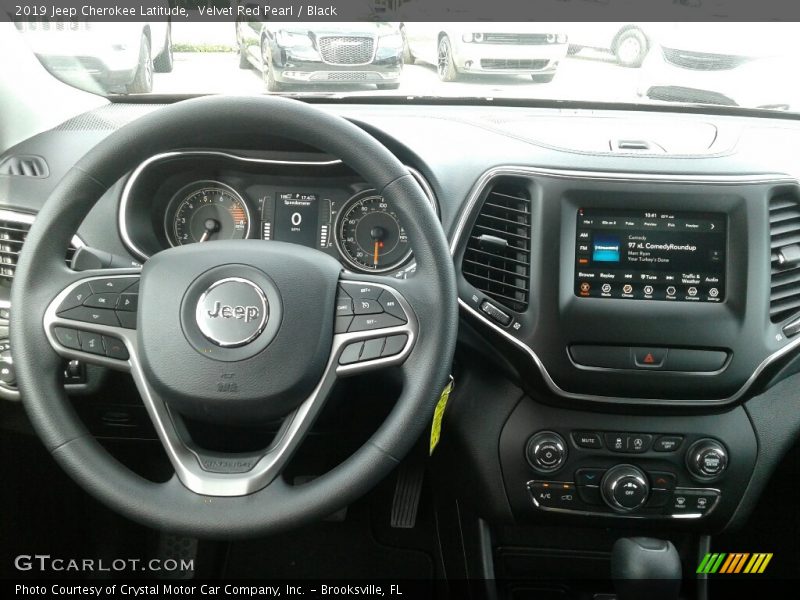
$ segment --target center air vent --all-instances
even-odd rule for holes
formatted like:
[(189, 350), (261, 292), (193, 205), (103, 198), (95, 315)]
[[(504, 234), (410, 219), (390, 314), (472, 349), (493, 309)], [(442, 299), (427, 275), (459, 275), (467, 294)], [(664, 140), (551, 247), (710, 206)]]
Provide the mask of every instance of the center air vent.
[[(33, 215), (15, 214), (10, 215), (7, 213), (0, 217), (0, 282), (10, 283), (14, 277), (19, 255), (33, 220)], [(66, 261), (69, 265), (78, 243), (74, 240), (67, 250)]]
[(772, 322), (782, 322), (790, 317), (800, 313), (800, 199), (794, 196), (781, 196), (770, 201), (771, 270), (770, 315)]
[(462, 264), (462, 273), (470, 284), (505, 307), (517, 312), (523, 312), (528, 307), (530, 282), (531, 234), (531, 199), (529, 190), (523, 185), (512, 180), (493, 184), (482, 205), (469, 237)]

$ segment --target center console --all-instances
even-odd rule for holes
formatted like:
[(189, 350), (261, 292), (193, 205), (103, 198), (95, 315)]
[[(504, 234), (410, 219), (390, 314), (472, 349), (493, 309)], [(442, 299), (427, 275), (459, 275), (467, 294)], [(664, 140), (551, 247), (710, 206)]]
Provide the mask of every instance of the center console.
[(732, 519), (755, 470), (758, 447), (753, 427), (740, 401), (757, 391), (800, 349), (800, 337), (786, 324), (797, 316), (776, 316), (771, 295), (771, 267), (775, 254), (771, 206), (800, 203), (798, 182), (778, 176), (705, 177), (552, 171), (508, 167), (491, 170), (478, 182), (454, 237), (453, 254), (460, 268), (459, 303), (481, 332), (493, 340), (518, 374), (526, 392), (501, 429), (499, 453), (503, 484), (516, 519), (600, 520), (610, 526), (633, 523), (722, 529)]

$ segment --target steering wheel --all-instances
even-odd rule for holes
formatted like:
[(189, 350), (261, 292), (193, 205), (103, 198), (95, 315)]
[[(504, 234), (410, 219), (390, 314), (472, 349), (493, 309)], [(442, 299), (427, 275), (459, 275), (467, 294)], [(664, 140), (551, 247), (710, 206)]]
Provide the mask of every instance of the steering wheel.
[[(114, 132), (82, 158), (59, 183), (35, 220), (19, 260), (12, 292), (11, 338), (20, 391), (30, 420), (52, 456), (79, 485), (113, 509), (147, 526), (202, 537), (229, 538), (271, 533), (325, 517), (363, 495), (395, 467), (426, 428), (450, 368), (457, 331), (457, 296), (453, 264), (439, 220), (416, 181), (386, 148), (354, 124), (298, 101), (272, 97), (210, 97), (180, 102), (152, 113)], [(73, 234), (95, 203), (110, 187), (148, 157), (166, 150), (241, 144), (268, 133), (307, 143), (343, 160), (395, 206), (405, 226), (417, 263), (417, 272), (405, 280), (347, 272), (334, 258), (304, 246), (256, 240), (223, 241), (172, 248), (154, 255), (140, 270), (124, 269), (75, 272), (65, 266), (64, 253)], [(139, 476), (113, 458), (83, 426), (65, 395), (62, 378), (62, 359), (76, 359), (130, 372), (175, 473), (167, 482), (153, 482)], [(400, 370), (403, 390), (387, 418), (363, 446), (331, 471), (303, 485), (290, 485), (281, 474), (309, 430), (338, 378), (392, 366)], [(202, 448), (189, 435), (187, 418), (216, 426), (259, 422), (282, 418), (278, 434), (259, 451), (231, 454)]]

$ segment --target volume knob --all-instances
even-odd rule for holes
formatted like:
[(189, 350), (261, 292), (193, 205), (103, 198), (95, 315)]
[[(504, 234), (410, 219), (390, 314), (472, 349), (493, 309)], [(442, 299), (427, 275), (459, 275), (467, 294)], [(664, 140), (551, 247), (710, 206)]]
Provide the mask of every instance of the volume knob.
[(560, 435), (554, 432), (548, 431), (542, 431), (533, 435), (527, 443), (525, 451), (528, 462), (534, 469), (542, 473), (551, 473), (556, 471), (562, 467), (567, 457), (567, 448), (566, 443)]

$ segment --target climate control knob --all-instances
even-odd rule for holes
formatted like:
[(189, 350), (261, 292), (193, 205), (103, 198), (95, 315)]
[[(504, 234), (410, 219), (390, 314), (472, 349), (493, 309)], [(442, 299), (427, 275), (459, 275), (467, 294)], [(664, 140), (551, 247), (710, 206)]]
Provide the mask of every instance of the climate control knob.
[(542, 431), (535, 434), (528, 440), (525, 450), (526, 457), (530, 465), (536, 470), (542, 473), (551, 473), (560, 469), (566, 460), (567, 456), (567, 446), (565, 441), (559, 434), (549, 431)]
[(688, 469), (697, 480), (707, 481), (715, 479), (721, 475), (727, 467), (728, 463), (728, 455), (723, 445), (719, 442), (709, 438), (696, 441), (689, 449), (686, 458)]
[(617, 465), (607, 471), (601, 482), (601, 489), (602, 497), (609, 507), (618, 512), (630, 512), (642, 506), (647, 500), (650, 490), (647, 478), (641, 470), (632, 465)]

